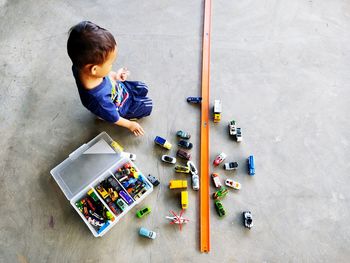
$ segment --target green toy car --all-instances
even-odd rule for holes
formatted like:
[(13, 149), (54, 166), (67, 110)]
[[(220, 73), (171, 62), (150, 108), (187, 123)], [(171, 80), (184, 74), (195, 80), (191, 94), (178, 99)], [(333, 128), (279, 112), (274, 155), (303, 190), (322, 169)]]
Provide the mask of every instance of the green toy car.
[(228, 191), (226, 188), (222, 187), (219, 190), (213, 194), (214, 201), (215, 200), (220, 200), (222, 199), (227, 195)]
[(225, 209), (223, 207), (222, 203), (219, 201), (215, 201), (215, 208), (219, 216), (219, 217), (223, 217), (226, 213)]
[(138, 218), (142, 218), (143, 217), (151, 212), (151, 208), (148, 206), (145, 207), (141, 209), (142, 210), (137, 211), (136, 215)]

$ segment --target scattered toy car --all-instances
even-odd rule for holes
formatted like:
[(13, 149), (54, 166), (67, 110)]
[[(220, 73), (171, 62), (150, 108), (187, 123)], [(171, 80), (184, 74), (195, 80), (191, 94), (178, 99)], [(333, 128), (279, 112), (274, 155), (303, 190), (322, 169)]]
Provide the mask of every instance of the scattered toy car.
[(229, 129), (229, 135), (233, 136), (236, 135), (236, 124), (235, 120), (231, 120), (233, 121), (230, 121), (228, 125)]
[(192, 103), (198, 104), (201, 103), (202, 99), (202, 97), (187, 97), (187, 102)]
[(145, 207), (137, 211), (136, 216), (139, 218), (145, 217), (144, 216), (149, 214), (151, 212), (151, 208), (148, 206)]
[(213, 173), (212, 176), (213, 181), (216, 188), (221, 188), (222, 186), (221, 181), (220, 183), (219, 175), (217, 173)]
[(188, 207), (188, 191), (182, 191), (181, 194), (181, 203), (182, 209), (187, 209)]
[(200, 186), (199, 185), (199, 178), (198, 174), (192, 174), (192, 186), (193, 190), (199, 190)]
[(192, 155), (187, 152), (183, 150), (179, 149), (177, 152), (177, 156), (178, 156), (184, 159), (189, 160), (190, 160), (191, 156)]
[(181, 138), (184, 139), (190, 139), (191, 135), (188, 133), (184, 131), (180, 130), (178, 131), (177, 131), (176, 135)]
[(154, 186), (158, 186), (160, 183), (158, 179), (150, 174), (147, 176), (147, 178)]
[(248, 162), (248, 169), (249, 175), (253, 176), (254, 174), (255, 176), (255, 164), (254, 157), (252, 154), (250, 157), (249, 155)]
[(253, 222), (252, 215), (250, 211), (245, 211), (241, 214), (243, 214), (243, 218), (244, 224), (245, 227), (251, 229), (252, 225), (253, 227)]
[(145, 237), (149, 238), (150, 239), (155, 239), (156, 237), (156, 233), (145, 228), (141, 227), (139, 230), (139, 235)]
[(169, 184), (169, 188), (171, 189), (186, 188), (187, 188), (187, 181), (185, 180), (170, 180)]
[(192, 161), (188, 161), (187, 164), (188, 168), (189, 167), (191, 175), (192, 175), (192, 186), (193, 190), (199, 190), (199, 181), (198, 170)]
[(175, 168), (175, 172), (180, 173), (190, 173), (190, 170), (188, 166), (176, 165)]
[(172, 146), (171, 143), (168, 142), (168, 141), (161, 137), (157, 136), (156, 137), (154, 140), (155, 143), (165, 148), (170, 150)]
[(215, 201), (215, 208), (219, 216), (219, 217), (223, 217), (226, 213), (226, 212), (221, 202), (219, 201)]
[(217, 191), (213, 194), (214, 201), (215, 200), (220, 200), (222, 199), (227, 195), (228, 191), (226, 188), (222, 187)]
[(226, 154), (222, 152), (223, 153), (220, 153), (215, 159), (213, 163), (215, 167), (216, 166), (217, 166), (225, 160), (227, 156)]
[(238, 163), (236, 162), (229, 162), (224, 164), (224, 169), (227, 170), (233, 170), (238, 168)]
[(168, 155), (163, 155), (161, 158), (162, 161), (168, 163), (175, 164), (176, 162), (176, 158)]
[(191, 173), (194, 174), (198, 174), (198, 170), (192, 161), (188, 161), (187, 164), (187, 165), (189, 168)]
[(226, 179), (225, 181), (225, 185), (233, 188), (237, 190), (241, 189), (241, 184), (238, 182), (234, 181), (231, 179)]
[(178, 146), (179, 146), (186, 149), (192, 149), (193, 145), (192, 143), (185, 140), (181, 140), (178, 142)]
[(131, 161), (135, 161), (136, 159), (136, 154), (131, 153), (127, 152), (122, 152), (121, 155), (126, 157), (130, 159)]
[(221, 102), (220, 100), (215, 100), (214, 103), (213, 113), (214, 115), (214, 123), (216, 123), (220, 122), (221, 118), (222, 107)]
[(236, 140), (237, 142), (241, 142), (242, 141), (242, 137), (241, 128), (237, 128), (236, 131)]

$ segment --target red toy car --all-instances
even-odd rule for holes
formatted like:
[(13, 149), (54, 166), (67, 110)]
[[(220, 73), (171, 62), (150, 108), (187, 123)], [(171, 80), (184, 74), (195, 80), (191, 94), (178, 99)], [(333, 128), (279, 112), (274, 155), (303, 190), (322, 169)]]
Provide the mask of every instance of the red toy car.
[(227, 156), (226, 154), (222, 152), (223, 153), (220, 153), (215, 159), (213, 163), (215, 167), (216, 166), (217, 166), (224, 161)]

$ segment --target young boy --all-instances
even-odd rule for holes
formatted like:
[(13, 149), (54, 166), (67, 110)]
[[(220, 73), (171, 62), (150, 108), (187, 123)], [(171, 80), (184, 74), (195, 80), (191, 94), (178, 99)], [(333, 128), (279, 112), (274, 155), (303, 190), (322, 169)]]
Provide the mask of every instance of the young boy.
[(115, 72), (111, 71), (112, 65), (116, 59), (118, 54), (117, 44), (112, 34), (108, 31), (89, 21), (83, 21), (71, 28), (67, 44), (67, 48), (68, 54), (73, 64), (72, 69), (78, 89), (82, 104), (93, 113), (102, 119), (107, 121), (127, 128), (137, 136), (145, 134), (143, 128), (136, 122), (129, 119), (138, 119), (150, 115), (152, 108), (152, 100), (147, 97), (148, 88), (144, 83), (135, 81), (126, 81), (129, 73), (125, 67)]

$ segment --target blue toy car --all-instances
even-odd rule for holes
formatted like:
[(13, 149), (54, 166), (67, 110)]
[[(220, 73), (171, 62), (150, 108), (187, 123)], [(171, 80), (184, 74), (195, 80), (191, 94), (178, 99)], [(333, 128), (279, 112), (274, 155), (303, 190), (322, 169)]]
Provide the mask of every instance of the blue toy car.
[(253, 176), (254, 174), (255, 176), (255, 166), (254, 157), (252, 154), (250, 157), (249, 155), (248, 162), (248, 169), (249, 175)]
[(202, 97), (188, 97), (187, 100), (187, 102), (192, 103), (198, 104), (201, 103), (202, 99)]
[(156, 233), (145, 228), (141, 227), (139, 231), (139, 235), (145, 237), (152, 239), (155, 239), (156, 237)]

